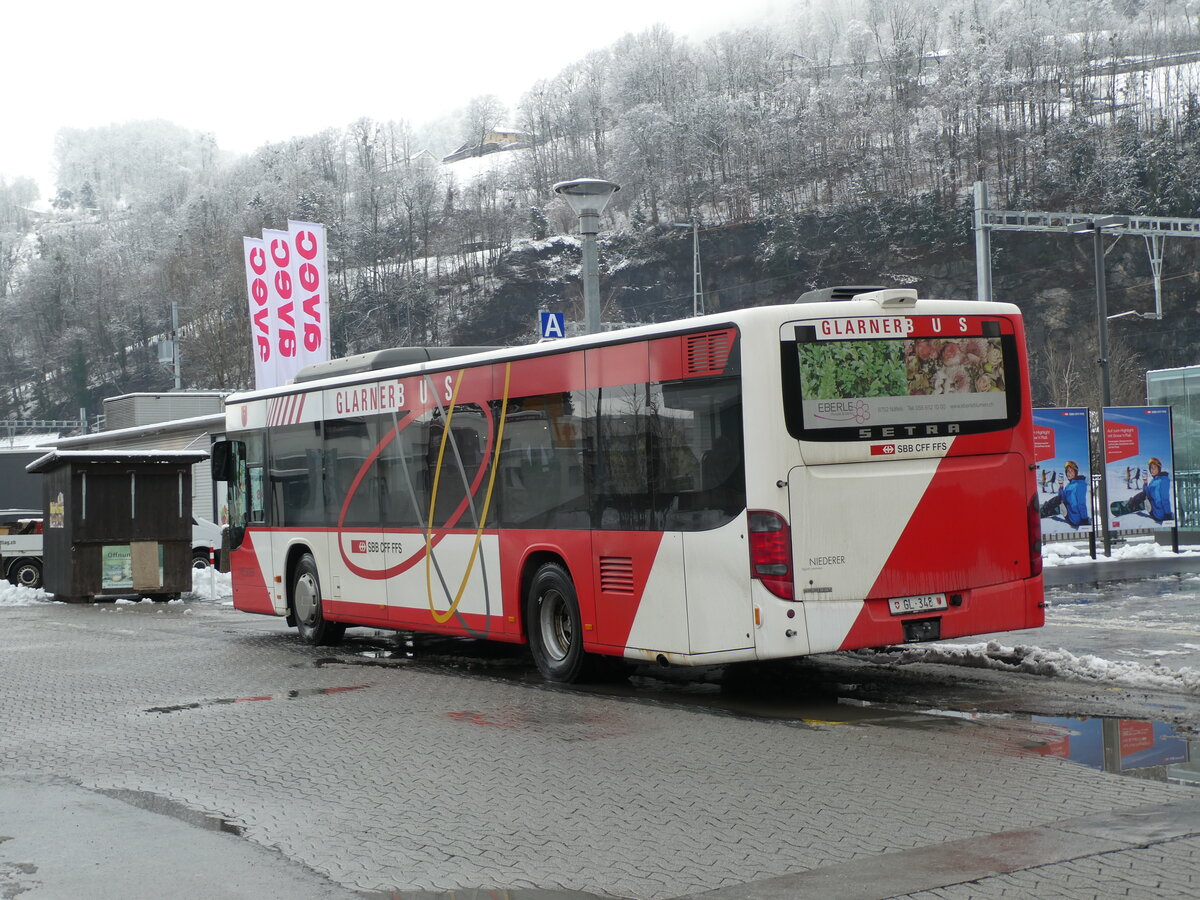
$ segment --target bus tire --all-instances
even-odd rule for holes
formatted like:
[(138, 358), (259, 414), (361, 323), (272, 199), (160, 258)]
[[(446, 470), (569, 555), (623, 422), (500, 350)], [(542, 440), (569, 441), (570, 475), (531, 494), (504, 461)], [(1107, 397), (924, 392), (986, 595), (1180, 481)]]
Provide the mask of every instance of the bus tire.
[(203, 570), (209, 568), (209, 553), (206, 549), (200, 548), (192, 550), (192, 558), (191, 567), (196, 570)]
[(43, 574), (41, 562), (33, 559), (20, 559), (9, 569), (9, 580), (16, 585), (35, 589), (43, 587)]
[(533, 577), (526, 597), (525, 616), (529, 645), (538, 670), (547, 681), (562, 683), (572, 683), (584, 676), (587, 657), (583, 650), (583, 633), (576, 590), (568, 571), (558, 562), (548, 562), (539, 567)]
[(328, 622), (323, 615), (319, 578), (316, 564), (311, 554), (305, 553), (297, 561), (291, 583), (290, 605), (301, 640), (313, 646), (326, 646), (338, 644), (344, 635), (346, 626), (340, 623)]

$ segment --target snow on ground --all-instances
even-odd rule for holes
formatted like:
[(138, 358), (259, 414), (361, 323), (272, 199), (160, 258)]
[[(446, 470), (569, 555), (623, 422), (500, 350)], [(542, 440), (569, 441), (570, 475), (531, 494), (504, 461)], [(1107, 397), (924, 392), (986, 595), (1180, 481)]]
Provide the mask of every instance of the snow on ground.
[(1148, 665), (1132, 662), (1116, 662), (1092, 655), (1079, 656), (1062, 649), (1052, 650), (1026, 645), (1007, 646), (997, 641), (990, 641), (985, 643), (955, 644), (898, 647), (879, 650), (857, 651), (858, 655), (876, 661), (900, 664), (938, 663), (1021, 673), (1093, 683), (1103, 683), (1136, 688), (1179, 690), (1200, 693), (1200, 669), (1190, 668), (1172, 669), (1159, 663)]
[(1178, 556), (1200, 557), (1200, 547), (1181, 547), (1178, 555), (1169, 546), (1158, 544), (1151, 538), (1133, 538), (1123, 544), (1111, 546), (1111, 556), (1105, 557), (1098, 543), (1096, 560), (1091, 558), (1088, 543), (1056, 542), (1044, 544), (1042, 553), (1044, 566), (1052, 566), (1112, 562), (1124, 560), (1159, 558), (1168, 558)]
[[(232, 591), (230, 574), (208, 569), (198, 570), (192, 569), (192, 590), (183, 595), (182, 601), (212, 603), (224, 606), (232, 606)], [(39, 589), (32, 589), (14, 585), (0, 579), (0, 607), (32, 606), (43, 603), (56, 603), (53, 595)], [(118, 599), (118, 603), (133, 602)]]

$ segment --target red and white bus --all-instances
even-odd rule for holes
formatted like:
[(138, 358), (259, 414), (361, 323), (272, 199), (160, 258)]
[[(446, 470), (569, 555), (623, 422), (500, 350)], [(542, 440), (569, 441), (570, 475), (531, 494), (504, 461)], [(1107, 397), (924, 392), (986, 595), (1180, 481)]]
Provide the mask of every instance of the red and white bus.
[(917, 299), (915, 290), (865, 290), (849, 299), (820, 299), (441, 359), (431, 351), (384, 351), (313, 366), (288, 386), (229, 397), (226, 439), (213, 445), (214, 476), (228, 481), (235, 608), (285, 618), (309, 644), (335, 643), (350, 625), (527, 642), (544, 677), (558, 682), (578, 679), (596, 655), (680, 665), (727, 664), (1035, 627), (1043, 623), (1040, 537), (1023, 324), (1017, 307), (1003, 303)]

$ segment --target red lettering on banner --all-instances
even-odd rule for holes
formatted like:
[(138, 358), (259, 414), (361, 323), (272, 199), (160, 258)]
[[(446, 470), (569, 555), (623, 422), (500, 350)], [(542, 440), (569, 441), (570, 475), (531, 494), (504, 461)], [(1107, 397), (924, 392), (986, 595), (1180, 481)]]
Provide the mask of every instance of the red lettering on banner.
[(305, 262), (300, 268), (298, 274), (300, 283), (302, 290), (311, 293), (315, 292), (320, 284), (320, 276), (317, 267), (310, 263)]
[(297, 350), (297, 345), (294, 332), (285, 330), (279, 332), (279, 339), (278, 344), (281, 355), (285, 357), (295, 357)]
[(295, 323), (292, 313), (294, 307), (292, 303), (289, 302), (281, 305), (278, 310), (278, 317), (290, 326), (294, 327)]
[(288, 267), (290, 260), (290, 252), (287, 240), (275, 239), (270, 243), (271, 251), (271, 257), (276, 266), (282, 269)]
[(311, 260), (315, 258), (319, 248), (314, 234), (310, 231), (301, 231), (296, 234), (295, 240), (297, 251), (301, 257), (307, 260)]
[(1034, 454), (1036, 463), (1053, 458), (1055, 454), (1055, 433), (1052, 429), (1034, 425)]
[(261, 278), (257, 278), (252, 282), (251, 289), (251, 296), (257, 305), (262, 306), (266, 303), (268, 296), (267, 287), (265, 281)]
[[(256, 341), (260, 360), (265, 363), (270, 361), (271, 353), (270, 346), (270, 342), (268, 338), (260, 335), (256, 337)], [(245, 411), (245, 407), (243, 407), (243, 412)]]
[(276, 290), (281, 299), (290, 299), (292, 292), (292, 280), (289, 272), (284, 271), (280, 271), (275, 273), (275, 279), (274, 279)]
[(266, 320), (268, 313), (267, 309), (261, 309), (255, 313), (253, 318), (257, 329), (265, 335), (269, 334), (269, 329)]
[(1106, 462), (1110, 463), (1125, 458), (1135, 456), (1139, 453), (1139, 436), (1137, 427), (1109, 421), (1104, 421), (1105, 437)]
[(252, 271), (257, 275), (264, 275), (266, 268), (266, 255), (261, 247), (254, 247), (250, 249), (249, 260)]
[(306, 350), (310, 352), (314, 352), (318, 350), (322, 343), (322, 335), (319, 326), (308, 323), (304, 327), (304, 345)]

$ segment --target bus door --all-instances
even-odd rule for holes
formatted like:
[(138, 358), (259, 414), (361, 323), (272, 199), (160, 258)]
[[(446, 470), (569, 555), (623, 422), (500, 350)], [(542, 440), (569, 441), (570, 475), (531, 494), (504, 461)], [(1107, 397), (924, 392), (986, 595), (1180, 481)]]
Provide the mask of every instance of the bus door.
[(380, 471), (373, 458), (379, 438), (379, 417), (356, 416), (326, 420), (324, 428), (324, 482), (327, 521), (335, 526), (328, 534), (328, 553), (331, 584), (322, 588), (332, 600), (331, 613), (353, 604), (355, 616), (378, 617), (383, 624), (387, 622), (386, 567), (386, 547), (381, 516)]
[[(684, 574), (683, 535), (676, 531), (664, 532), (664, 519), (657, 505), (665, 499), (657, 477), (665, 468), (660, 462), (660, 390), (650, 381), (655, 345), (639, 342), (587, 351), (587, 381), (594, 404), (592, 470), (592, 525), (593, 588), (596, 601), (595, 641), (606, 646), (689, 654), (690, 648)], [(677, 341), (672, 347), (677, 361), (679, 352)]]
[(277, 599), (273, 587), (272, 547), (269, 532), (263, 530), (266, 520), (266, 489), (264, 439), (261, 432), (248, 432), (235, 435), (214, 445), (213, 478), (226, 483), (227, 506), (226, 510), (228, 551), (229, 569), (233, 583), (235, 607), (245, 611), (272, 614), (285, 609), (286, 599)]

